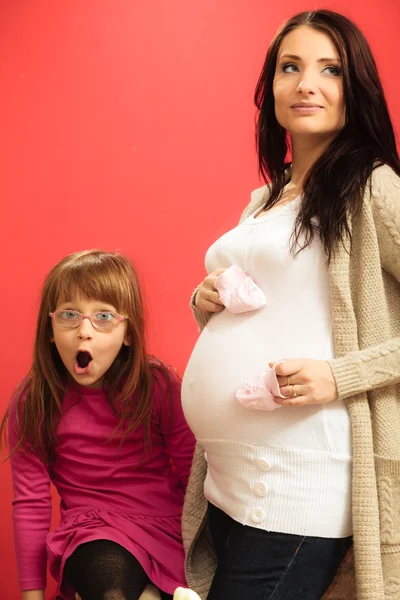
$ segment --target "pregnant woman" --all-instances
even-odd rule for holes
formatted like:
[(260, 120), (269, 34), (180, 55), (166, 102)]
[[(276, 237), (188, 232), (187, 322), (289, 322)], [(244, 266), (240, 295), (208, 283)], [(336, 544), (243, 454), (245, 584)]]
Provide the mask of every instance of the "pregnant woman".
[[(371, 51), (362, 33), (350, 20), (329, 10), (298, 14), (283, 26), (269, 49), (256, 91), (259, 168), (268, 184), (255, 191), (239, 225), (217, 240), (206, 254), (207, 276), (192, 296), (192, 308), (202, 332), (187, 367), (182, 390), (184, 414), (198, 441), (184, 512), (183, 530), (187, 553), (187, 579), (191, 588), (208, 600), (318, 600), (325, 594), (354, 538), (357, 600), (382, 600), (400, 587), (400, 403), (400, 164), (387, 105)], [(219, 298), (217, 278), (233, 264), (241, 268), (266, 295), (265, 307), (234, 315)], [(250, 408), (237, 399), (237, 390), (246, 382), (255, 381), (273, 365), (277, 373), (273, 411)]]

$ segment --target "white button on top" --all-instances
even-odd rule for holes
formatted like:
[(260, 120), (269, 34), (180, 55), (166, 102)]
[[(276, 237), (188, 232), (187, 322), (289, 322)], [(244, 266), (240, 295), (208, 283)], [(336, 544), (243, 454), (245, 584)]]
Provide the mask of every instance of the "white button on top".
[(261, 508), (257, 507), (252, 510), (250, 515), (253, 522), (258, 523), (262, 522), (265, 518), (265, 511)]
[(271, 469), (271, 465), (267, 460), (263, 459), (258, 459), (256, 462), (259, 469), (262, 471), (266, 472), (270, 470)]
[(261, 481), (255, 483), (254, 489), (257, 496), (262, 497), (266, 496), (268, 489), (265, 483)]

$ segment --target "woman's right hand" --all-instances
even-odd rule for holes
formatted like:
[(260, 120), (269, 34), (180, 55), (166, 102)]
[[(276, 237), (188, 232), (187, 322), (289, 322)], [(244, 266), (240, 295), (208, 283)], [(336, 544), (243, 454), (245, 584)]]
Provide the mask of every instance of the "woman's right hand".
[(214, 287), (215, 281), (226, 269), (221, 268), (215, 270), (208, 275), (198, 287), (194, 301), (195, 307), (202, 313), (216, 313), (221, 312), (224, 308), (224, 306), (219, 299), (218, 291)]

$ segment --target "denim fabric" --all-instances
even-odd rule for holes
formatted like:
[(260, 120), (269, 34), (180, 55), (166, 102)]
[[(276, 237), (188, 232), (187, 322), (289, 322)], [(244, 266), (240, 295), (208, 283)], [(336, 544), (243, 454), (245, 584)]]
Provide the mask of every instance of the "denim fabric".
[(352, 538), (330, 539), (272, 532), (242, 525), (232, 519), (219, 509), (209, 503), (208, 514), (210, 532), (217, 557), (218, 565), (207, 600), (320, 600), (331, 583), (340, 564), (352, 543)]

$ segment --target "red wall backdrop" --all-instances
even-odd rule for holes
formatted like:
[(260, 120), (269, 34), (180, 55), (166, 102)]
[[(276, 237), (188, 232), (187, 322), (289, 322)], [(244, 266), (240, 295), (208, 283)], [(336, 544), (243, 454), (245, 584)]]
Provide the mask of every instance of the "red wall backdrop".
[[(203, 275), (204, 251), (219, 234), (235, 224), (252, 188), (259, 186), (254, 149), (254, 124), (253, 91), (268, 43), (282, 21), (296, 12), (320, 6), (313, 0), (287, 0), (281, 3), (258, 0), (145, 0), (0, 0), (0, 109), (1, 295), (2, 324), (0, 406), (3, 413), (12, 389), (29, 367), (40, 285), (48, 269), (67, 253), (91, 247), (122, 250), (134, 259), (142, 279), (150, 315), (149, 349), (183, 371), (197, 334), (187, 305), (191, 291)], [(398, 42), (400, 14), (399, 0), (330, 0), (323, 5), (352, 17), (367, 34), (376, 56), (395, 125), (400, 128), (400, 94), (398, 72)], [(11, 480), (8, 464), (1, 466), (0, 525), (0, 597), (5, 600), (19, 599), (13, 550), (11, 515)], [(49, 583), (48, 598), (54, 598), (54, 583)]]

